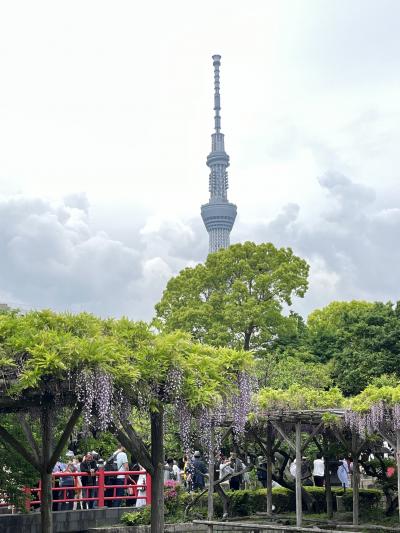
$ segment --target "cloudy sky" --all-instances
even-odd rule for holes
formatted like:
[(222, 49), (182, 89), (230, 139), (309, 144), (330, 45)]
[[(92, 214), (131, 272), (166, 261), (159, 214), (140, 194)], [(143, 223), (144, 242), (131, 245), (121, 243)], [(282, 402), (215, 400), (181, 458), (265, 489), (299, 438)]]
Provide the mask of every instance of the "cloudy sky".
[(400, 160), (399, 36), (400, 4), (397, 0), (232, 0), (105, 1), (99, 0), (41, 1), (14, 1), (0, 4), (0, 301), (27, 308), (50, 307), (59, 310), (87, 310), (104, 315), (149, 319), (168, 279), (182, 268), (205, 259), (209, 240), (200, 220), (200, 205), (208, 200), (208, 170), (204, 162), (211, 146), (213, 86), (212, 53), (222, 54), (222, 126), (231, 160), (229, 199), (238, 205), (238, 216), (231, 242), (250, 240), (291, 247), (311, 264), (310, 288), (305, 298), (294, 305), (303, 315), (336, 299), (398, 300), (399, 296)]

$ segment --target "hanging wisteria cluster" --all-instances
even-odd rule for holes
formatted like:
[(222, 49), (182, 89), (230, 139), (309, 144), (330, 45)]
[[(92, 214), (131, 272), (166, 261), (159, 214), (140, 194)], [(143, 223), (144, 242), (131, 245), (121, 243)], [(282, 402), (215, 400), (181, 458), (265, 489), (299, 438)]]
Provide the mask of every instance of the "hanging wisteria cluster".
[(175, 405), (175, 413), (177, 417), (179, 426), (180, 433), (180, 437), (182, 442), (183, 448), (186, 454), (190, 454), (192, 446), (192, 434), (191, 430), (192, 424), (192, 415), (186, 401), (181, 398), (177, 398)]
[[(212, 452), (220, 449), (222, 435), (224, 431), (223, 422), (228, 419), (232, 420), (235, 438), (239, 438), (244, 432), (248, 416), (253, 407), (252, 398), (257, 384), (253, 377), (244, 372), (238, 373), (235, 383), (228, 387), (226, 397), (219, 403), (211, 408), (207, 407), (199, 408), (193, 413), (182, 393), (183, 375), (179, 369), (171, 369), (163, 388), (162, 398), (164, 402), (172, 403), (174, 420), (178, 422), (180, 437), (185, 453), (189, 455), (194, 451), (193, 447), (197, 439), (201, 446), (205, 456), (209, 456)], [(212, 442), (212, 432), (214, 432), (214, 446)], [(234, 394), (230, 395), (231, 390), (235, 390)]]
[(249, 375), (247, 372), (239, 372), (237, 379), (237, 391), (232, 398), (232, 406), (233, 430), (236, 437), (244, 433), (247, 418), (252, 408), (252, 397), (257, 387), (257, 383), (254, 377)]
[(84, 370), (78, 374), (76, 381), (75, 390), (78, 401), (83, 404), (83, 409), (84, 429), (88, 430), (89, 427), (96, 427), (101, 430), (106, 430), (112, 419), (113, 409), (113, 381), (110, 375), (98, 370)]
[(349, 409), (345, 411), (344, 420), (346, 426), (351, 430), (361, 435), (365, 435), (377, 431), (384, 426), (388, 426), (396, 430), (400, 429), (400, 404), (396, 404), (391, 406), (382, 401), (381, 401), (371, 407), (368, 411), (360, 412)]

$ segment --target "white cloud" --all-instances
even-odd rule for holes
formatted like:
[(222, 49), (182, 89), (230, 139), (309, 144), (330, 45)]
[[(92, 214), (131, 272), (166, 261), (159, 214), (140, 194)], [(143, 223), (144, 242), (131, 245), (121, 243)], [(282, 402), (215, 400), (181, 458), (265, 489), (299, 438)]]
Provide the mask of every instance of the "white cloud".
[(204, 259), (207, 252), (207, 237), (200, 218), (200, 206), (208, 198), (208, 170), (205, 165), (212, 125), (212, 53), (221, 53), (222, 126), (231, 160), (229, 199), (238, 205), (238, 218), (232, 234), (232, 242), (248, 239), (270, 240), (293, 248), (310, 260), (312, 281), (309, 294), (301, 304), (304, 312), (332, 298), (397, 298), (398, 236), (400, 217), (399, 161), (400, 125), (398, 24), (400, 5), (396, 0), (354, 0), (344, 9), (340, 2), (311, 0), (255, 0), (247, 5), (237, 0), (205, 1), (199, 4), (175, 0), (139, 4), (126, 0), (111, 5), (103, 0), (69, 1), (68, 6), (49, 0), (6, 2), (0, 6), (0, 195), (0, 298), (35, 306), (92, 310), (99, 313), (149, 318), (167, 276)]

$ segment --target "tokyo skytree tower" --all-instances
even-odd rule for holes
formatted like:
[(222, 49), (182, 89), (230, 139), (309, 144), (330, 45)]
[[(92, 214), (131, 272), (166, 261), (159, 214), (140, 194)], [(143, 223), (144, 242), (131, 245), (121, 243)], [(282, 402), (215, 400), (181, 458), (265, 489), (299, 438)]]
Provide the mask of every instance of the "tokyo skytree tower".
[(214, 108), (215, 114), (214, 118), (215, 126), (215, 131), (212, 135), (212, 148), (210, 153), (207, 158), (207, 165), (210, 169), (209, 184), (209, 189), (210, 195), (208, 203), (201, 206), (201, 215), (204, 223), (209, 234), (209, 253), (215, 252), (222, 248), (227, 248), (230, 244), (230, 233), (234, 224), (237, 212), (237, 206), (228, 202), (227, 196), (228, 182), (228, 176), (227, 169), (229, 165), (229, 157), (225, 151), (224, 140), (224, 134), (221, 133), (220, 98), (220, 55), (213, 55), (214, 77)]

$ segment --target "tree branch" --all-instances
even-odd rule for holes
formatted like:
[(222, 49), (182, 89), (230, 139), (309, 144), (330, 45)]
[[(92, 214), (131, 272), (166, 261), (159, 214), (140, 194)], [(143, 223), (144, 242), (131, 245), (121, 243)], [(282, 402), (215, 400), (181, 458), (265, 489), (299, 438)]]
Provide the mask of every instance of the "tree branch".
[(70, 436), (77, 421), (81, 413), (83, 408), (83, 404), (78, 404), (80, 405), (76, 406), (70, 417), (64, 430), (50, 458), (47, 465), (44, 465), (49, 474), (51, 472), (67, 441)]
[(39, 447), (33, 435), (31, 428), (26, 419), (25, 414), (21, 413), (17, 415), (17, 416), (21, 424), (22, 429), (24, 434), (27, 439), (30, 446), (31, 446), (32, 452), (37, 462), (40, 463), (41, 461), (41, 455)]
[(36, 459), (33, 454), (29, 451), (10, 434), (4, 427), (0, 426), (0, 438), (15, 450), (38, 471), (41, 469), (40, 464)]
[(148, 451), (141, 438), (127, 421), (120, 420), (123, 430), (115, 425), (111, 424), (111, 428), (116, 435), (123, 446), (127, 448), (131, 454), (135, 456), (143, 467), (150, 475), (154, 475), (154, 467), (152, 463), (150, 454)]

